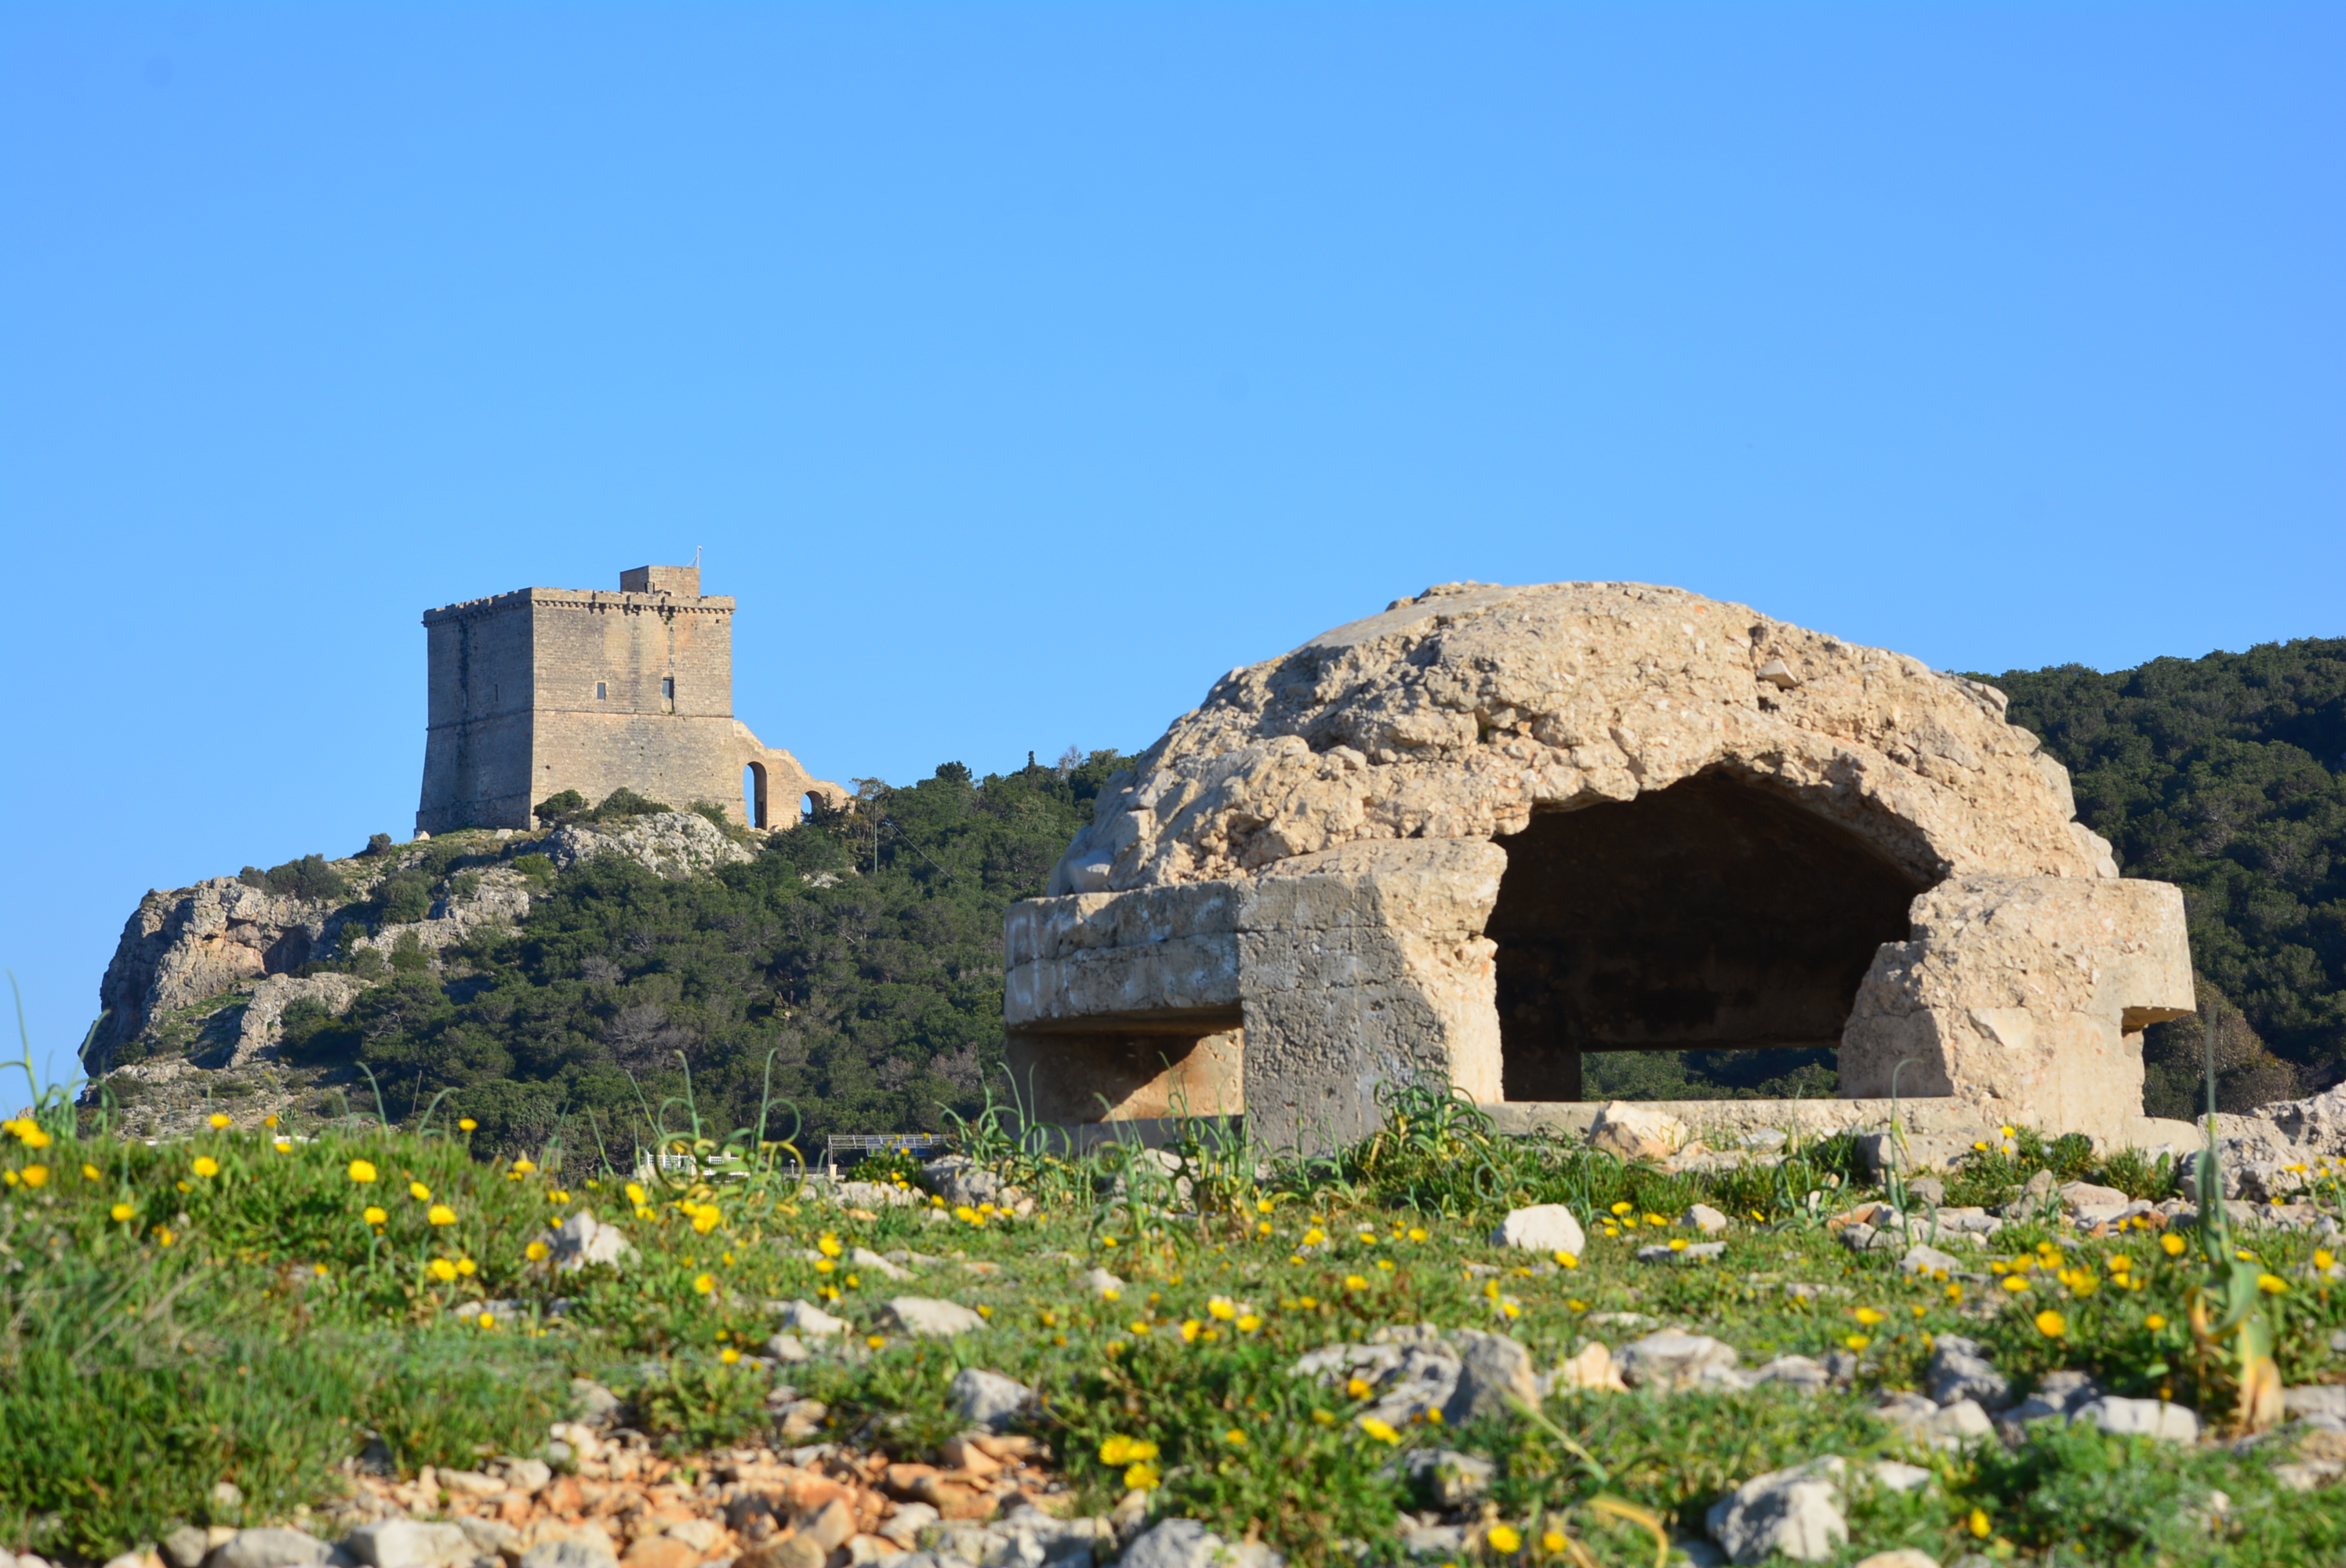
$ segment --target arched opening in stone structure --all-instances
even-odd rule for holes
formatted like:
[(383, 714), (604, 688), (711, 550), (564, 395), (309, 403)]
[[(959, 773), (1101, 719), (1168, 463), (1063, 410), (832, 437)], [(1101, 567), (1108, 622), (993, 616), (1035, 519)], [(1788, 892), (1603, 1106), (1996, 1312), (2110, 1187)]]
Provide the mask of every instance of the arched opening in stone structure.
[(816, 794), (810, 792), (801, 797), (800, 807), (801, 822), (811, 821), (824, 808), (824, 801)]
[[(1504, 1093), (1508, 1101), (1577, 1101), (1590, 1087), (1611, 1097), (1664, 1098), (1689, 1059), (1716, 1081), (1757, 1083), (1805, 1061), (1830, 1062), (1864, 974), (1880, 944), (1909, 938), (1909, 904), (1923, 885), (1855, 833), (1766, 789), (1713, 772), (1625, 802), (1535, 815), (1525, 831), (1496, 840), (1509, 859), (1486, 933), (1495, 943)], [(1688, 1053), (1676, 1060), (1615, 1058), (1619, 1053)], [(1640, 1079), (1662, 1092), (1636, 1093)]]
[(769, 828), (769, 803), (767, 770), (761, 762), (750, 761), (744, 767), (744, 820), (760, 830)]

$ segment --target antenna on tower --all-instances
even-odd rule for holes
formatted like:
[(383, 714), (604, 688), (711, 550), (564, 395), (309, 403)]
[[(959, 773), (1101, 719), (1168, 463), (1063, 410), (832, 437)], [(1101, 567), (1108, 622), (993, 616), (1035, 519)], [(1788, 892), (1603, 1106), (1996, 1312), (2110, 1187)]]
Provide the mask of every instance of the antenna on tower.
[(696, 570), (699, 567), (700, 564), (703, 546), (697, 545), (693, 565)]

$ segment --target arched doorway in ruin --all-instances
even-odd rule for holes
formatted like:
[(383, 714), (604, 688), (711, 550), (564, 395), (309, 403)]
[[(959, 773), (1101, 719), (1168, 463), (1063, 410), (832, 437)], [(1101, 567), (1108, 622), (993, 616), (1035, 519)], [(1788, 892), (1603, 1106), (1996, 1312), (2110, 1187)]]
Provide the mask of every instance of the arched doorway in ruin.
[(768, 771), (762, 762), (753, 760), (746, 763), (744, 786), (746, 816), (750, 824), (760, 830), (770, 828), (769, 809)]
[(1525, 831), (1494, 840), (1509, 857), (1486, 933), (1495, 943), (1504, 1098), (1562, 1102), (1582, 1098), (1585, 1054), (1836, 1047), (1857, 989), (1880, 944), (1909, 938), (1909, 905), (1923, 884), (1852, 832), (1776, 794), (1719, 773), (1706, 773), (1628, 801), (1534, 816)]

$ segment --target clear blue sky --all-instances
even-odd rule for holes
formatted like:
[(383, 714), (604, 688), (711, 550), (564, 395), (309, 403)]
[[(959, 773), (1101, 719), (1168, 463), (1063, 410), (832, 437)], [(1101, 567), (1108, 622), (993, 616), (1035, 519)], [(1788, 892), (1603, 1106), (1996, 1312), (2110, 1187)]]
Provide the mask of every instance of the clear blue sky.
[(1146, 745), (1218, 675), (1437, 581), (1626, 578), (1677, 584), (1953, 668), (2133, 662), (2346, 629), (2345, 7), (2253, 5), (335, 5), (126, 7), (0, 7), (0, 505), (11, 681), (0, 791), (0, 958), (22, 978), (37, 1047), (64, 1063), (122, 923), (143, 891), (412, 830), (423, 746), (424, 607), (527, 585), (614, 586), (621, 567), (705, 554), (709, 590), (739, 596), (736, 711), (822, 776), (914, 779), (948, 759), (994, 770), (1066, 748)]

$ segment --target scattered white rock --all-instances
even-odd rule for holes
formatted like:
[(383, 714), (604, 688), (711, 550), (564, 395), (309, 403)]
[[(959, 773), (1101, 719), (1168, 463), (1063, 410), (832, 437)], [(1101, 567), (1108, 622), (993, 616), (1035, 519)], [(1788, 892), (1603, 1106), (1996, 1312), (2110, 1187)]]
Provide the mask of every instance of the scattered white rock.
[(326, 1543), (300, 1531), (282, 1527), (239, 1530), (230, 1540), (212, 1550), (205, 1561), (206, 1568), (307, 1568), (313, 1564), (341, 1563), (349, 1562)]
[(883, 1307), (883, 1316), (900, 1330), (918, 1337), (950, 1338), (987, 1327), (984, 1319), (976, 1312), (955, 1302), (936, 1298), (900, 1296), (888, 1300)]
[(1718, 1373), (1735, 1369), (1739, 1357), (1733, 1348), (1715, 1339), (1665, 1329), (1646, 1336), (1624, 1348), (1616, 1357), (1625, 1379), (1633, 1386), (1673, 1390), (1691, 1388)]
[(1548, 1254), (1561, 1251), (1577, 1257), (1585, 1249), (1585, 1234), (1581, 1226), (1567, 1206), (1554, 1204), (1512, 1209), (1491, 1236), (1491, 1245)]
[(1736, 1564), (1757, 1564), (1774, 1553), (1797, 1561), (1819, 1561), (1831, 1556), (1849, 1538), (1837, 1483), (1845, 1463), (1836, 1456), (1754, 1477), (1712, 1505), (1705, 1519), (1709, 1532)]
[(1820, 1391), (1831, 1387), (1831, 1376), (1826, 1368), (1813, 1359), (1803, 1355), (1790, 1354), (1780, 1356), (1754, 1369), (1750, 1375), (1752, 1384), (1780, 1383), (1806, 1392)]
[(1593, 1122), (1586, 1139), (1589, 1146), (1626, 1159), (1668, 1159), (1690, 1141), (1691, 1131), (1681, 1119), (1649, 1106), (1617, 1101), (1602, 1106)]
[(2148, 1436), (2162, 1441), (2192, 1442), (2198, 1439), (2200, 1425), (2197, 1413), (2187, 1407), (2158, 1400), (2105, 1396), (2083, 1404), (2070, 1418), (2076, 1421), (2091, 1420), (2104, 1431), (2117, 1434)]
[(581, 1208), (555, 1230), (552, 1248), (556, 1269), (572, 1273), (593, 1265), (616, 1265), (633, 1248), (618, 1227), (599, 1224), (588, 1209)]
[(1627, 1390), (1606, 1345), (1602, 1341), (1591, 1341), (1573, 1357), (1561, 1360), (1545, 1383), (1546, 1391), (1581, 1390), (1619, 1392)]
[(469, 1563), (475, 1552), (464, 1531), (455, 1524), (425, 1522), (403, 1518), (393, 1518), (355, 1529), (342, 1543), (342, 1551), (369, 1568), (446, 1568), (452, 1564)]
[(854, 1267), (870, 1270), (891, 1281), (899, 1281), (914, 1278), (913, 1272), (892, 1262), (887, 1258), (867, 1247), (859, 1246), (851, 1250), (848, 1261)]
[(1689, 1207), (1680, 1218), (1679, 1224), (1693, 1227), (1707, 1236), (1721, 1234), (1729, 1227), (1729, 1220), (1724, 1213), (1706, 1204), (1697, 1203)]
[(519, 1560), (518, 1568), (616, 1568), (617, 1558), (614, 1553), (577, 1538), (541, 1542), (525, 1551)]
[(1945, 1406), (1924, 1423), (1924, 1431), (1933, 1438), (1948, 1440), (1955, 1444), (1988, 1435), (1994, 1430), (1987, 1412), (1976, 1399), (1965, 1397)]
[(776, 1362), (787, 1365), (801, 1364), (811, 1359), (812, 1353), (796, 1333), (781, 1332), (769, 1337), (761, 1348), (766, 1356)]
[(964, 1368), (956, 1374), (948, 1390), (957, 1419), (969, 1425), (999, 1430), (1034, 1400), (1033, 1391), (1016, 1380), (980, 1368)]
[(1081, 1284), (1094, 1294), (1105, 1297), (1113, 1292), (1120, 1296), (1126, 1286), (1124, 1280), (1102, 1268), (1094, 1267), (1082, 1276)]
[(796, 1299), (783, 1305), (777, 1313), (783, 1329), (802, 1336), (825, 1337), (846, 1333), (852, 1326), (845, 1319), (832, 1315), (803, 1299)]
[(1265, 1544), (1247, 1542), (1230, 1543), (1208, 1530), (1202, 1522), (1188, 1519), (1164, 1519), (1132, 1542), (1121, 1559), (1123, 1568), (1283, 1568), (1284, 1556)]
[(1909, 1249), (1901, 1260), (1900, 1267), (1903, 1273), (1940, 1277), (1951, 1276), (1962, 1270), (1962, 1262), (1949, 1254), (1925, 1244), (1917, 1244)]
[(1990, 1413), (2005, 1408), (2013, 1402), (2009, 1380), (1994, 1367), (1976, 1342), (1964, 1337), (1943, 1334), (1936, 1336), (1925, 1379), (1932, 1400), (1944, 1406), (1970, 1400)]
[(1456, 1428), (1483, 1414), (1512, 1414), (1516, 1401), (1537, 1408), (1540, 1393), (1530, 1353), (1522, 1344), (1506, 1336), (1459, 1329), (1449, 1337), (1459, 1349), (1460, 1369), (1453, 1393), (1441, 1408), (1444, 1425)]
[(1859, 1561), (1853, 1568), (1941, 1568), (1936, 1559), (1917, 1548), (1901, 1547), (1870, 1555)]
[(2285, 1389), (2283, 1395), (2284, 1409), (2292, 1416), (2304, 1417), (2325, 1415), (2346, 1421), (2346, 1385), (2320, 1385)]

